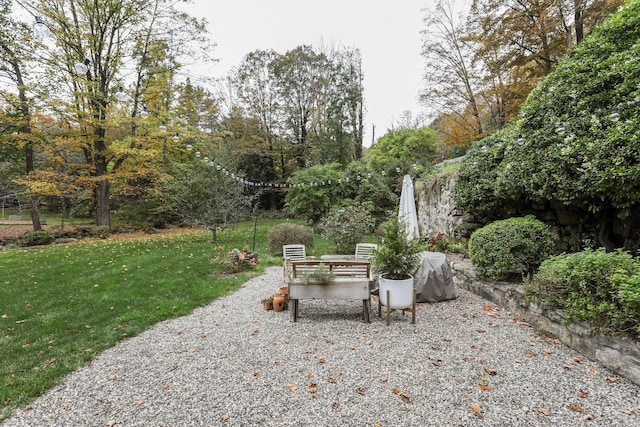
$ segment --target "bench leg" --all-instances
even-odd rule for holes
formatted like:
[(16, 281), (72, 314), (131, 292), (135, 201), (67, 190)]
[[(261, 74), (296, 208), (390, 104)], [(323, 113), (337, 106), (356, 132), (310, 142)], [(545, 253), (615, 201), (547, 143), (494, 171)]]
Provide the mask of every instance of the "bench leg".
[(391, 306), (390, 297), (390, 290), (387, 290), (387, 298), (386, 317), (386, 325), (389, 326), (390, 324), (390, 317), (391, 313), (390, 304)]
[(290, 311), (291, 321), (295, 322), (297, 321), (298, 311), (298, 299), (291, 299), (290, 302)]
[(364, 300), (363, 301), (363, 306), (364, 322), (366, 323), (370, 323), (370, 300), (368, 299)]
[(414, 288), (413, 294), (412, 313), (412, 324), (415, 324), (416, 318), (416, 312), (417, 304), (416, 302), (417, 298), (416, 291)]

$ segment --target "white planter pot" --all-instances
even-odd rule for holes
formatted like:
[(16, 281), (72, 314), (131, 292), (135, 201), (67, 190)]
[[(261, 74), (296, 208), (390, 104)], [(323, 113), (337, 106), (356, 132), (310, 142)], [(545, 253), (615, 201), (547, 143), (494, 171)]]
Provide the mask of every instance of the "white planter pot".
[[(399, 309), (412, 308), (413, 306), (414, 285), (412, 277), (408, 279), (400, 280), (396, 280), (386, 279), (384, 275), (381, 275), (379, 279), (379, 298), (382, 305), (394, 309)], [(387, 291), (389, 291), (389, 301), (387, 301)]]

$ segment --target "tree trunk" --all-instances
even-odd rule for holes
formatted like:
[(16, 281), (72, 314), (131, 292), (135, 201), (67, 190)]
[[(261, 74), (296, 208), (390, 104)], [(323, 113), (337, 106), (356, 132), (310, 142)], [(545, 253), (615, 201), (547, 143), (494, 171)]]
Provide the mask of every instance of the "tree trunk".
[(600, 244), (605, 248), (607, 252), (611, 252), (617, 248), (612, 235), (613, 231), (613, 223), (615, 216), (615, 211), (608, 202), (604, 207), (602, 211), (600, 222), (600, 227), (598, 237)]
[(97, 226), (105, 226), (110, 227), (110, 210), (109, 197), (110, 181), (107, 179), (103, 179), (99, 181), (98, 180), (95, 190), (96, 211), (95, 216), (95, 221)]
[(39, 212), (39, 197), (35, 195), (30, 195), (29, 198), (31, 218), (34, 231), (41, 231), (42, 229)]

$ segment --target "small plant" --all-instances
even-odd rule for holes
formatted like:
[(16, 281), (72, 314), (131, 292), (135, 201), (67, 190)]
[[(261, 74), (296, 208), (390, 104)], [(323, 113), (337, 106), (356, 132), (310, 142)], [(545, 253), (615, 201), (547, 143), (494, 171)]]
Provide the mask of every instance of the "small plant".
[(289, 244), (303, 244), (308, 247), (313, 247), (314, 241), (314, 233), (313, 228), (306, 226), (295, 224), (283, 223), (270, 228), (268, 238), (270, 251), (275, 254), (282, 253), (282, 246)]
[(466, 243), (455, 239), (443, 233), (439, 233), (435, 236), (433, 236), (428, 239), (428, 250), (432, 252), (455, 253), (466, 252)]
[(514, 275), (533, 273), (544, 260), (554, 254), (557, 236), (547, 225), (531, 216), (496, 221), (474, 232), (470, 238), (468, 245), (469, 256), (476, 271), (480, 275), (496, 280), (502, 280), (507, 279)]
[(302, 272), (299, 276), (303, 284), (318, 283), (327, 283), (334, 279), (335, 275), (329, 268), (325, 263), (319, 263), (316, 269), (309, 271)]
[(418, 268), (420, 261), (419, 253), (424, 249), (418, 244), (418, 239), (408, 239), (406, 232), (400, 225), (398, 221), (391, 221), (384, 231), (384, 237), (380, 246), (375, 252), (373, 263), (375, 271), (381, 274), (384, 274), (387, 279), (396, 280), (401, 280), (408, 279), (415, 271)]

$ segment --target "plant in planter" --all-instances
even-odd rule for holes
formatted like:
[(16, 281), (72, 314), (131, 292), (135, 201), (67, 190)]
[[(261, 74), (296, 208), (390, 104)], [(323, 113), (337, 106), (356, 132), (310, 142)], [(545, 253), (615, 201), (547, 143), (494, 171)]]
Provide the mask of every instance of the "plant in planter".
[(271, 298), (266, 298), (262, 300), (262, 303), (265, 310), (272, 310), (273, 308), (273, 299)]
[(327, 283), (335, 278), (335, 274), (331, 271), (327, 265), (320, 263), (317, 268), (311, 271), (303, 273), (299, 275), (302, 279), (302, 283), (306, 284), (315, 283), (313, 284), (322, 283)]
[(392, 221), (385, 230), (382, 243), (374, 254), (373, 263), (374, 269), (379, 275), (379, 303), (387, 307), (387, 324), (389, 324), (389, 310), (402, 309), (413, 309), (413, 323), (415, 323), (415, 299), (413, 279), (413, 274), (421, 263), (419, 254), (423, 249), (416, 239), (408, 239), (405, 231), (398, 221)]

